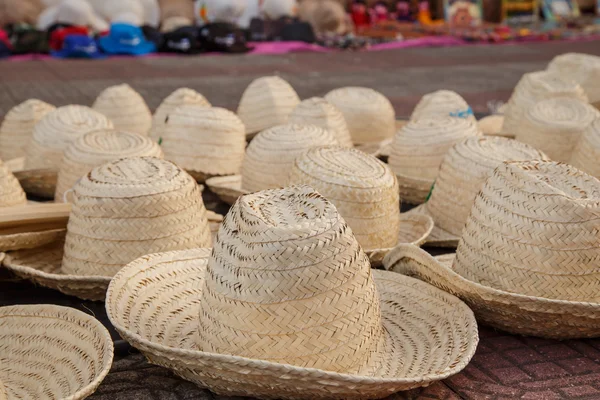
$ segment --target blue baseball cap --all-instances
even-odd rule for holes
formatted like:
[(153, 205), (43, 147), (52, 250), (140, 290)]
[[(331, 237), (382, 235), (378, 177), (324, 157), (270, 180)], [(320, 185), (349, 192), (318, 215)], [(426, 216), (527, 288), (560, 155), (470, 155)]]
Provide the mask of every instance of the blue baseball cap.
[(103, 51), (109, 54), (136, 55), (142, 55), (155, 52), (156, 48), (155, 44), (146, 39), (141, 28), (133, 25), (121, 23), (116, 23), (111, 25), (109, 34), (99, 39), (99, 44)]
[(77, 34), (65, 36), (63, 43), (62, 49), (58, 51), (52, 51), (51, 55), (58, 58), (85, 58), (96, 59), (105, 58), (106, 56), (100, 52), (100, 51), (95, 40), (87, 35)]

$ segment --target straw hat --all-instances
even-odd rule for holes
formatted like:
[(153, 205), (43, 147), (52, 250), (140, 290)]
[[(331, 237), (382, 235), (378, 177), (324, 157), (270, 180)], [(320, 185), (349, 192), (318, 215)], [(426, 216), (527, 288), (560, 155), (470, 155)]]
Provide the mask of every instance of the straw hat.
[(35, 99), (30, 99), (12, 108), (5, 116), (0, 128), (0, 159), (9, 160), (25, 156), (27, 146), (32, 138), (34, 126), (49, 112), (55, 109), (55, 107), (42, 101)]
[(302, 125), (288, 124), (274, 127), (258, 134), (249, 144), (243, 161), (240, 175), (210, 178), (206, 182), (207, 186), (225, 202), (233, 204), (241, 195), (262, 190), (280, 187), (286, 184), (293, 166), (295, 158), (310, 148), (338, 144), (331, 131), (310, 125)]
[(435, 118), (440, 117), (451, 116), (476, 120), (469, 105), (459, 94), (453, 91), (445, 90), (439, 90), (423, 96), (413, 111), (411, 116), (411, 120)]
[(479, 130), (480, 129), (484, 135), (493, 136), (500, 136), (509, 137), (509, 134), (504, 133), (502, 129), (504, 122), (504, 116), (497, 114), (495, 115), (491, 115), (484, 117), (478, 121)]
[(12, 173), (0, 159), (0, 207), (8, 207), (12, 206), (23, 205), (27, 203), (26, 196), (18, 181)]
[(555, 72), (544, 71), (535, 72), (524, 74), (516, 86), (504, 112), (505, 119), (502, 129), (503, 134), (508, 135), (514, 135), (523, 122), (525, 114), (533, 105), (542, 100), (557, 97), (566, 97), (578, 99), (587, 102), (588, 100), (582, 87), (573, 80)]
[[(371, 270), (369, 262), (349, 228), (331, 203), (308, 186), (265, 191), (241, 197), (233, 206), (219, 232), (214, 249), (199, 249), (145, 256), (125, 267), (112, 281), (107, 296), (107, 315), (122, 337), (140, 350), (154, 363), (171, 369), (184, 378), (220, 394), (287, 399), (364, 399), (385, 397), (397, 391), (422, 386), (454, 374), (466, 366), (473, 354), (478, 341), (477, 326), (471, 311), (456, 298), (423, 282), (383, 271)], [(153, 312), (143, 311), (151, 303)]]
[(505, 161), (532, 160), (547, 160), (546, 156), (541, 152), (528, 145), (507, 138), (497, 137), (477, 137), (468, 138), (454, 145), (444, 156), (435, 184), (428, 201), (422, 205), (411, 210), (408, 214), (423, 214), (431, 216), (436, 226), (426, 241), (430, 245), (445, 247), (456, 247), (476, 197), (485, 182), (494, 169)]
[(446, 153), (454, 144), (466, 138), (481, 135), (476, 121), (469, 119), (446, 116), (432, 118), (419, 118), (411, 121), (398, 131), (393, 141), (388, 163), (398, 178), (400, 189), (400, 197), (409, 204), (420, 204), (425, 202), (438, 173), (439, 168)]
[(207, 107), (211, 107), (211, 105), (205, 97), (194, 90), (187, 88), (181, 88), (176, 90), (167, 97), (166, 97), (155, 111), (152, 122), (152, 127), (150, 131), (149, 136), (156, 141), (160, 141), (168, 117), (177, 107), (190, 104), (198, 105)]
[(269, 128), (279, 125), (287, 123), (289, 115), (300, 102), (299, 98), (292, 86), (288, 82), (277, 76), (271, 76), (269, 77), (262, 77), (255, 80), (247, 87), (242, 96), (237, 112), (239, 117), (245, 125), (247, 134), (252, 135)]
[(395, 112), (393, 107), (389, 100), (380, 93), (372, 89), (360, 87), (346, 87), (333, 90), (326, 95), (325, 99), (334, 105), (343, 113), (349, 128), (352, 140), (356, 144), (363, 144), (376, 142), (380, 142), (393, 137), (395, 130)]
[(530, 108), (525, 114), (520, 126), (515, 131), (516, 139), (543, 151), (552, 159), (556, 161), (566, 162), (570, 160), (573, 150), (581, 135), (600, 114), (597, 110), (588, 104), (576, 99), (560, 97), (540, 101)]
[(174, 162), (187, 171), (199, 182), (204, 182), (208, 177), (224, 175), (238, 174), (243, 161), (246, 144), (244, 123), (234, 113), (225, 109), (200, 105), (183, 105), (172, 112), (164, 128), (162, 146), (167, 159)]
[(548, 161), (505, 162), (495, 170), (478, 194), (457, 249), (457, 253), (437, 260), (415, 248), (401, 246), (391, 252), (383, 262), (387, 268), (411, 275), (415, 275), (464, 299), (474, 310), (480, 321), (512, 333), (562, 339), (600, 336), (600, 270), (596, 261), (600, 258), (600, 249), (596, 242), (600, 225), (600, 181), (566, 164)]
[(591, 104), (600, 110), (600, 57), (588, 54), (576, 53), (567, 53), (555, 57), (548, 65), (548, 70), (558, 73), (580, 84), (587, 96)]
[(124, 131), (137, 133), (143, 135), (147, 135), (152, 125), (152, 115), (143, 97), (127, 84), (122, 84), (109, 87), (102, 91), (95, 101), (92, 108), (108, 117), (114, 124), (115, 128)]
[(64, 194), (72, 188), (76, 182), (94, 168), (107, 162), (126, 157), (145, 156), (163, 158), (163, 152), (158, 144), (149, 138), (133, 133), (118, 131), (111, 129), (104, 129), (87, 133), (70, 144), (65, 151), (58, 175), (55, 197), (55, 201), (60, 202), (67, 201)]
[(371, 262), (379, 262), (388, 251), (399, 243), (410, 243), (421, 244), (434, 227), (431, 218), (422, 219), (423, 224), (415, 225), (417, 221), (410, 218), (403, 220), (400, 215), (399, 189), (396, 177), (388, 166), (374, 157), (357, 150), (336, 146), (327, 146), (310, 149), (296, 158), (288, 181), (289, 185), (305, 184), (315, 189), (332, 202), (353, 231), (359, 243), (368, 255), (378, 255), (376, 260), (371, 258)]
[(314, 125), (332, 131), (332, 132), (341, 146), (349, 147), (353, 147), (352, 139), (344, 116), (340, 110), (323, 98), (314, 97), (303, 101), (293, 110), (289, 117), (289, 123)]
[(600, 178), (600, 119), (596, 119), (582, 134), (573, 152), (569, 163), (587, 173), (597, 178)]
[(38, 399), (42, 400), (61, 399), (79, 400), (90, 396), (97, 388), (109, 372), (113, 358), (113, 343), (109, 332), (98, 320), (87, 314), (73, 308), (51, 305), (19, 305), (17, 306), (0, 307), (0, 399), (4, 391), (5, 399)]

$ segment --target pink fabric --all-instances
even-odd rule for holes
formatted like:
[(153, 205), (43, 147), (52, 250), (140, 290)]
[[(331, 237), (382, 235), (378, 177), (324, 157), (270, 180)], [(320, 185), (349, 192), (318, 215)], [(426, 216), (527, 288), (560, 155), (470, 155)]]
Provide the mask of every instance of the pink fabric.
[(248, 45), (255, 48), (251, 52), (251, 54), (285, 54), (295, 52), (328, 52), (330, 50), (318, 45), (301, 42), (253, 42)]

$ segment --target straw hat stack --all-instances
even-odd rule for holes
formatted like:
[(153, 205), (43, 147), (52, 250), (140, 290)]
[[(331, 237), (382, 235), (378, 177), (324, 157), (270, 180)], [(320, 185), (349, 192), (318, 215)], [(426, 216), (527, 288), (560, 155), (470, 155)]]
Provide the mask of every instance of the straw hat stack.
[(80, 275), (113, 276), (122, 266), (141, 256), (157, 252), (211, 246), (211, 235), (204, 206), (198, 186), (192, 177), (172, 163), (151, 157), (136, 157), (121, 159), (95, 168), (75, 185), (73, 193), (73, 204), (67, 228), (62, 269), (65, 274)]
[(95, 110), (103, 114), (113, 122), (116, 129), (143, 135), (147, 135), (152, 125), (152, 115), (143, 97), (127, 84), (122, 84), (106, 88), (96, 99), (92, 107)]
[(579, 53), (567, 53), (555, 57), (548, 66), (548, 70), (556, 72), (580, 84), (587, 96), (591, 104), (600, 110), (600, 57), (592, 55)]
[(163, 131), (162, 148), (167, 159), (174, 162), (187, 171), (199, 182), (204, 182), (208, 177), (238, 174), (243, 161), (246, 144), (244, 124), (235, 114), (225, 109), (200, 105), (182, 105), (171, 113)]
[(26, 196), (24, 191), (15, 177), (3, 162), (0, 159), (0, 207), (4, 207), (22, 205), (26, 204), (27, 202)]
[(247, 87), (242, 96), (237, 112), (239, 117), (245, 125), (247, 135), (252, 135), (269, 128), (279, 125), (287, 123), (290, 114), (300, 102), (298, 95), (290, 84), (278, 76), (272, 76), (268, 77), (262, 77), (255, 80)]
[(454, 144), (466, 138), (481, 135), (477, 123), (473, 120), (466, 118), (458, 118), (450, 116), (431, 118), (420, 118), (412, 120), (397, 133), (394, 139), (388, 163), (398, 178), (400, 189), (400, 197), (405, 201), (412, 204), (420, 204), (426, 201), (438, 173), (439, 168), (446, 153)]
[(521, 124), (515, 132), (517, 140), (531, 145), (547, 154), (552, 160), (564, 162), (568, 162), (574, 149), (582, 134), (600, 114), (597, 110), (585, 102), (576, 99), (560, 97), (540, 101), (530, 108), (525, 114)]
[(340, 110), (323, 98), (314, 97), (303, 101), (294, 109), (289, 118), (289, 123), (314, 125), (332, 131), (341, 146), (349, 147), (353, 147), (352, 139), (344, 116)]
[(388, 99), (380, 93), (370, 88), (356, 87), (346, 87), (333, 90), (325, 96), (325, 100), (331, 103), (339, 109), (343, 114), (346, 120), (354, 144), (367, 144), (377, 142), (381, 142), (394, 136), (396, 124), (394, 108)]
[(163, 158), (163, 153), (159, 145), (149, 138), (133, 133), (118, 131), (111, 129), (104, 129), (91, 132), (86, 134), (72, 142), (65, 151), (58, 175), (55, 197), (55, 201), (60, 202), (66, 201), (65, 193), (72, 188), (79, 179), (94, 168), (107, 162), (126, 157), (145, 156)]
[(0, 159), (9, 160), (25, 156), (27, 146), (31, 140), (33, 133), (34, 126), (49, 112), (56, 108), (52, 105), (36, 99), (30, 99), (12, 108), (5, 116), (0, 128)]
[(113, 127), (112, 122), (103, 115), (87, 107), (78, 105), (71, 105), (58, 108), (46, 114), (34, 128), (33, 138), (28, 147), (25, 162), (25, 170), (45, 169), (58, 170), (63, 156), (63, 152), (72, 141), (91, 131), (102, 129), (109, 129)]
[(526, 112), (539, 101), (556, 97), (567, 97), (577, 99), (587, 103), (588, 99), (582, 87), (575, 81), (558, 73), (549, 71), (539, 71), (525, 74), (524, 74), (515, 88), (504, 113), (504, 121), (502, 129), (503, 134), (508, 135), (515, 135), (522, 123)]
[(425, 95), (421, 99), (413, 111), (411, 116), (411, 120), (419, 119), (443, 117), (448, 116), (448, 115), (473, 120), (475, 119), (468, 103), (456, 92), (447, 90), (440, 90)]
[(208, 107), (212, 106), (205, 97), (194, 90), (187, 88), (181, 88), (176, 90), (167, 97), (162, 102), (156, 110), (153, 117), (152, 123), (152, 127), (150, 131), (149, 136), (157, 142), (162, 136), (168, 116), (179, 106), (191, 104)]
[(595, 177), (600, 179), (600, 119), (596, 119), (583, 133), (573, 152), (569, 163), (574, 166)]

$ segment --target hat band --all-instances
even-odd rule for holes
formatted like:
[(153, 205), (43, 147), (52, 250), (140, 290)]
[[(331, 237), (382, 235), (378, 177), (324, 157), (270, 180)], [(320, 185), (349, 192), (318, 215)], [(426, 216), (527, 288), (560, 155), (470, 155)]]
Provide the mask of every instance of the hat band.
[(468, 106), (467, 110), (454, 112), (450, 112), (449, 115), (453, 117), (466, 118), (473, 115), (473, 112), (470, 106), (469, 108)]

